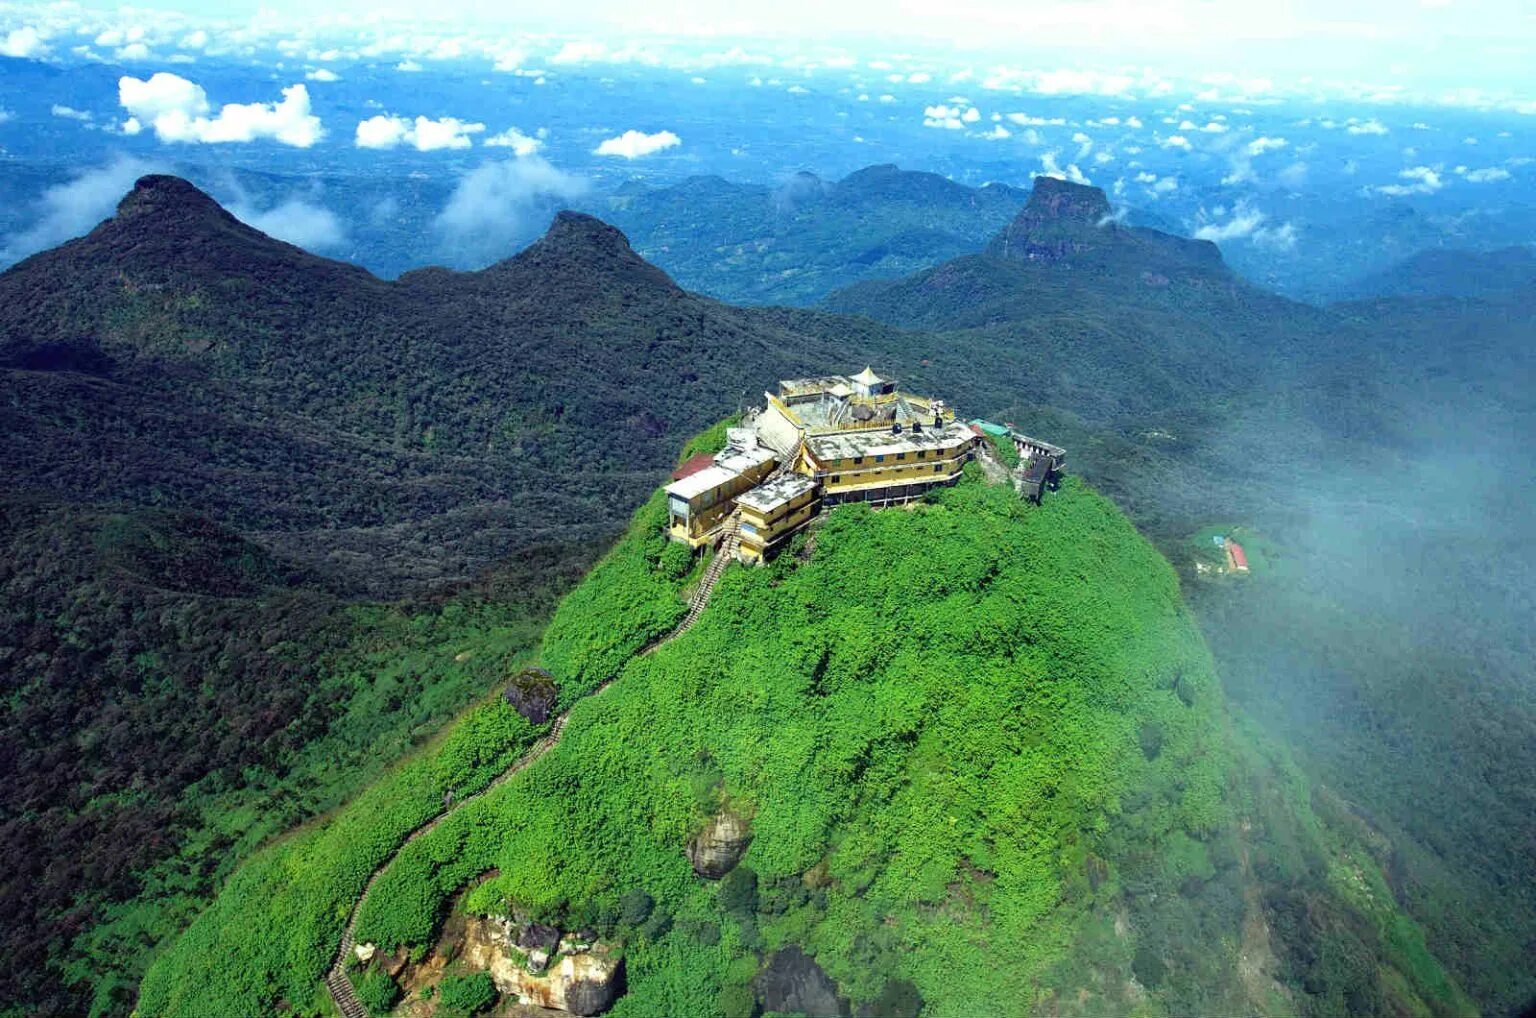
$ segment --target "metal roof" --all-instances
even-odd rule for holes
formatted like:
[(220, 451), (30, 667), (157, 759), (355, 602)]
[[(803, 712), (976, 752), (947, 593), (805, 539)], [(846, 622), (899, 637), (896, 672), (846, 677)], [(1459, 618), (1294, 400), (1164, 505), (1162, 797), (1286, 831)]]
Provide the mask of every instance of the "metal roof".
[(709, 467), (673, 483), (667, 486), (665, 490), (669, 496), (690, 500), (709, 491), (722, 486), (739, 477), (741, 472), (737, 470), (731, 470), (717, 465)]

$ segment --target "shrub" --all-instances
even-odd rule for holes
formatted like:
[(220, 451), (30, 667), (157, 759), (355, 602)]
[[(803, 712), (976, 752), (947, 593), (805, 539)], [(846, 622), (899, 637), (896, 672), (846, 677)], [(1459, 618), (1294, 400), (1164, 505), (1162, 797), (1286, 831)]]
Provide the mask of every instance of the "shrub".
[(372, 969), (350, 977), (359, 1000), (371, 1014), (377, 1015), (390, 1011), (401, 997), (401, 989), (394, 979), (383, 971)]
[(489, 1006), (496, 998), (497, 992), (489, 974), (481, 971), (464, 975), (448, 975), (442, 981), (438, 990), (439, 1014), (456, 1016), (473, 1014)]

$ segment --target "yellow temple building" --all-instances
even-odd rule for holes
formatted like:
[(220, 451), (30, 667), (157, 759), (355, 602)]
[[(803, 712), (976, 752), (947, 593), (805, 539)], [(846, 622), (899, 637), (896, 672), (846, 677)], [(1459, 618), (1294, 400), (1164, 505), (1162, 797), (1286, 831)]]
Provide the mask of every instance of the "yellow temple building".
[(750, 412), (740, 427), (729, 429), (727, 447), (710, 461), (699, 463), (667, 487), (670, 537), (696, 548), (732, 533), (736, 557), (745, 562), (762, 561), (825, 508), (855, 500), (890, 506), (918, 498), (935, 486), (955, 483), (975, 453), (980, 436), (940, 400), (898, 391), (895, 381), (879, 377), (868, 367), (857, 375), (783, 380), (777, 394), (765, 393), (765, 405)]

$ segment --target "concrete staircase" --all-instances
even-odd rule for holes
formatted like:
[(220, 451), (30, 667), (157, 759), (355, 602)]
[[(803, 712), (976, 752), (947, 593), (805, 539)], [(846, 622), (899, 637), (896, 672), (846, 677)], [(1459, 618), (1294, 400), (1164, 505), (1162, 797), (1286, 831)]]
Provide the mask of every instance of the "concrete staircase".
[(347, 958), (353, 951), (354, 945), (353, 928), (356, 912), (354, 907), (353, 920), (349, 922), (344, 932), (337, 956), (330, 970), (325, 977), (325, 983), (338, 1010), (345, 1018), (369, 1018), (368, 1012), (356, 995), (355, 991), (345, 969)]
[(726, 567), (733, 559), (740, 542), (740, 513), (733, 513), (724, 528), (722, 541), (714, 557), (707, 567), (697, 589), (690, 600), (687, 613), (671, 638), (679, 636), (688, 631), (707, 607), (715, 586)]
[(780, 460), (767, 479), (779, 477), (794, 471), (804, 452), (806, 444), (806, 434), (802, 431), (796, 444), (791, 452)]

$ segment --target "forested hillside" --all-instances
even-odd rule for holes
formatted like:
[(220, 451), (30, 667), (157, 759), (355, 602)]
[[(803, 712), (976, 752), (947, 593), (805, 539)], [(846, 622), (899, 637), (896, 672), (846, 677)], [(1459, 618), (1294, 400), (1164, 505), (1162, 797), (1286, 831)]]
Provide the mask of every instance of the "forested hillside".
[[(844, 1013), (966, 1015), (1018, 1008), (1076, 1014), (1123, 1012), (1461, 1013), (1469, 1007), (1393, 903), (1368, 838), (1314, 814), (1302, 780), (1229, 729), (1219, 684), (1171, 569), (1111, 505), (1074, 480), (1039, 508), (975, 476), (907, 512), (844, 506), (767, 570), (730, 569), (700, 625), (646, 657), (631, 654), (681, 616), (677, 546), (665, 543), (659, 499), (640, 512), (627, 539), (559, 609), (539, 654), (568, 703), (613, 679), (605, 694), (578, 703), (558, 745), (513, 780), (463, 807), (400, 853), (367, 895), (356, 935), (383, 951), (422, 960), (437, 940), (457, 891), (473, 888), (453, 910), (577, 929), (623, 944), (626, 988), (614, 1015), (723, 1015), (799, 1010), (831, 993)], [(356, 847), (399, 843), (414, 797), (383, 814), (373, 793), (326, 824), (259, 857), (153, 968), (139, 1002), (146, 1013), (199, 1015), (218, 1005), (263, 1012), (279, 1001), (315, 1008), (345, 902), (363, 889)], [(744, 853), (704, 880), (688, 862), (689, 839), (727, 814), (750, 831)], [(498, 759), (531, 741), (514, 712), (501, 724), (476, 714), (449, 738), (476, 761)], [(485, 768), (438, 759), (417, 761), (461, 792), (483, 785)], [(768, 973), (802, 955), (799, 989), (775, 988)], [(474, 967), (450, 960), (442, 986)], [(357, 983), (384, 978), (384, 955)]]
[[(895, 282), (863, 284), (830, 299), (835, 311), (733, 308), (683, 291), (600, 221), (566, 213), (525, 253), (476, 274), (425, 269), (392, 283), (284, 245), (238, 223), (184, 181), (151, 176), (94, 233), (0, 274), (0, 459), (5, 465), (0, 727), (15, 777), (0, 794), (0, 834), (33, 868), (3, 886), (7, 967), (0, 1002), (50, 1013), (123, 1012), (152, 949), (198, 911), (237, 863), (276, 832), (350, 799), (526, 660), (550, 610), (670, 467), (683, 436), (752, 400), (777, 378), (873, 365), (972, 414), (1003, 418), (1070, 448), (1071, 466), (1120, 503), (1181, 569), (1240, 703), (1284, 735), (1341, 798), (1319, 789), (1317, 810), (1365, 838), (1442, 958), (1485, 1008), (1509, 1009), (1534, 990), (1517, 962), (1536, 930), (1530, 811), (1507, 792), (1531, 772), (1529, 656), (1508, 651), (1528, 640), (1530, 445), (1532, 374), (1529, 294), (1363, 303), (1322, 310), (1282, 300), (1233, 277), (1211, 246), (1103, 221), (1102, 198), (1049, 182), (990, 248)], [(1237, 590), (1197, 582), (1187, 536), (1211, 522), (1257, 524), (1273, 533), (1288, 569)], [(411, 782), (409, 824), (467, 779), (402, 770), (390, 779)], [(512, 751), (501, 743), (464, 772), (483, 777)], [(79, 865), (56, 865), (38, 846), (63, 840)], [(1412, 679), (1383, 641), (1429, 665)], [(880, 173), (863, 183), (908, 187), (914, 175)], [(668, 560), (665, 582), (683, 583), (686, 565)], [(1485, 538), (1504, 534), (1495, 569)], [(1425, 735), (1448, 712), (1462, 723)]]
[[(1536, 773), (1536, 722), (1528, 624), (1536, 565), (1529, 504), (1536, 463), (1528, 436), (1536, 422), (1536, 305), (1529, 282), (1491, 278), (1481, 295), (1382, 298), (1319, 309), (1285, 301), (1243, 283), (1190, 243), (1105, 223), (1101, 193), (1054, 181), (988, 249), (896, 282), (862, 284), (830, 297), (827, 306), (932, 330), (930, 345), (1018, 346), (1033, 353), (1035, 385), (995, 396), (1001, 415), (1071, 448), (1073, 467), (1110, 492), (1180, 565), (1237, 703), (1265, 724), (1394, 844), (1392, 875), (1405, 901), (1428, 928), (1432, 945), (1490, 1011), (1520, 1007), (1536, 993), (1536, 976), (1519, 960), (1536, 935), (1531, 805), (1523, 791)], [(1252, 525), (1282, 549), (1279, 570), (1244, 585), (1211, 584), (1197, 575), (1191, 535), (1207, 523)], [(1466, 272), (1437, 284), (1465, 291)]]

